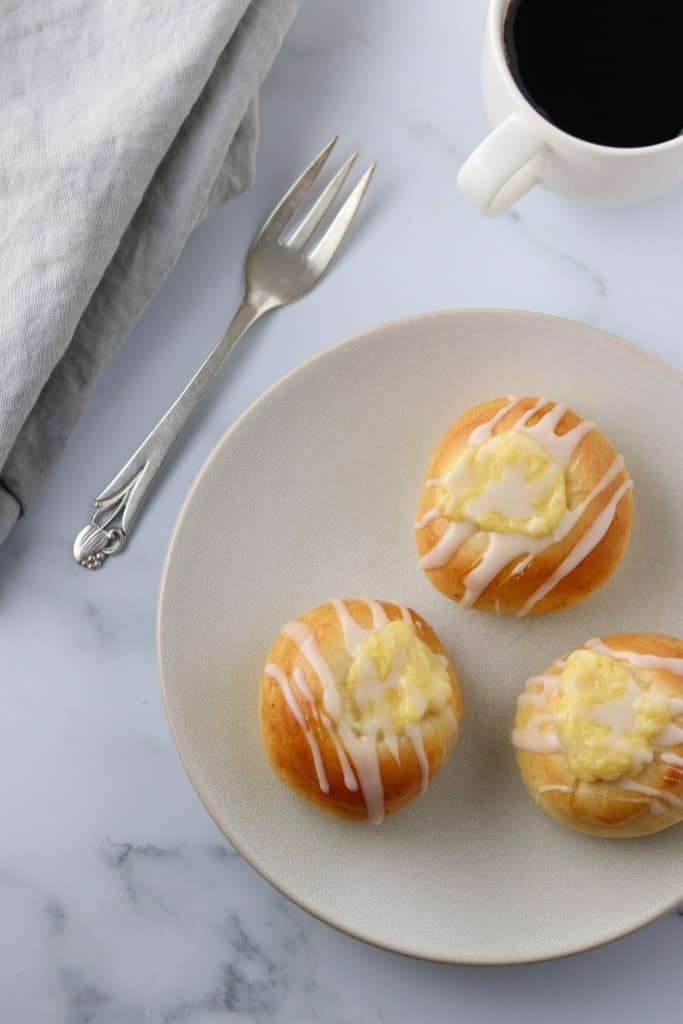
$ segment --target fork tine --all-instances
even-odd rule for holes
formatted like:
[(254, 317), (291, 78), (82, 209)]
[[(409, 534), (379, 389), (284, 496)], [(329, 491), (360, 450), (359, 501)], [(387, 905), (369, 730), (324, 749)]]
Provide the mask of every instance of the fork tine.
[(333, 202), (344, 183), (358, 156), (357, 150), (346, 161), (330, 181), (287, 243), (294, 248), (302, 249), (310, 240), (314, 232)]
[(259, 237), (267, 232), (275, 234), (279, 238), (291, 220), (313, 185), (338, 139), (336, 134), (331, 140), (300, 175), (269, 216), (259, 233)]
[(325, 271), (345, 236), (357, 211), (374, 172), (377, 163), (373, 163), (364, 173), (322, 237), (315, 245), (308, 257), (309, 262), (319, 275)]

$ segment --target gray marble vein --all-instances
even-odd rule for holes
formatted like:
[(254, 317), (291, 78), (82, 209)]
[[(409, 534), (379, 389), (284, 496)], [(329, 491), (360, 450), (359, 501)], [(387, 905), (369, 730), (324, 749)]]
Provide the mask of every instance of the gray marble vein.
[(541, 253), (546, 263), (554, 263), (569, 272), (569, 275), (579, 279), (587, 288), (590, 299), (581, 318), (593, 323), (601, 323), (600, 316), (602, 312), (602, 301), (608, 297), (608, 289), (605, 276), (589, 266), (578, 257), (560, 246), (553, 232), (536, 221), (530, 224), (528, 219), (518, 209), (514, 208), (505, 212), (504, 218), (514, 225), (519, 234)]

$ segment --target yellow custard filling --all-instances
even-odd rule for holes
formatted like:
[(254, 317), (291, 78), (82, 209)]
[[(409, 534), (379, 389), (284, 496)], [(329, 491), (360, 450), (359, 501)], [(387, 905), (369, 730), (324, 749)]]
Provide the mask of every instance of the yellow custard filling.
[(356, 730), (365, 733), (384, 732), (401, 734), (406, 726), (417, 724), (428, 714), (437, 714), (444, 710), (452, 696), (452, 689), (446, 665), (405, 621), (401, 620), (391, 622), (371, 635), (364, 641), (353, 660), (344, 684), (344, 710)]
[(470, 521), (484, 531), (524, 534), (535, 537), (547, 536), (558, 526), (567, 509), (567, 502), (564, 471), (538, 442), (522, 433), (511, 430), (496, 435), (479, 445), (468, 447), (440, 479), (439, 510), (453, 521)]
[(559, 701), (554, 717), (557, 733), (566, 752), (570, 769), (577, 778), (585, 782), (614, 781), (624, 776), (637, 774), (653, 757), (652, 739), (669, 723), (670, 711), (666, 698), (643, 687), (632, 670), (611, 657), (588, 650), (579, 650), (571, 654), (560, 677)]

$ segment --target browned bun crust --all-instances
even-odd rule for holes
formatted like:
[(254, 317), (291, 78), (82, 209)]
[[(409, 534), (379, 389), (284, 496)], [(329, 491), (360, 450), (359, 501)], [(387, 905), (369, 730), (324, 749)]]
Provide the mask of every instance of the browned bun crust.
[[(634, 791), (622, 790), (613, 782), (582, 783), (571, 773), (565, 753), (540, 754), (517, 749), (516, 756), (523, 782), (535, 802), (555, 820), (578, 831), (597, 836), (626, 838), (643, 836), (663, 830), (683, 820), (683, 807), (667, 806), (664, 813), (652, 814), (647, 797)], [(601, 642), (614, 650), (654, 655), (665, 658), (683, 658), (683, 640), (656, 634), (616, 634), (603, 637)], [(670, 795), (683, 802), (683, 769), (655, 758), (650, 764), (645, 766), (635, 779), (638, 784)], [(647, 669), (647, 675), (657, 682), (658, 687), (670, 697), (683, 698), (683, 678), (668, 671)], [(550, 693), (543, 706), (518, 705), (515, 728), (524, 728), (533, 714), (553, 711), (558, 695)], [(683, 744), (667, 748), (668, 752), (683, 758)], [(554, 789), (546, 790), (550, 786), (570, 786), (570, 793)], [(555, 664), (543, 674), (559, 674), (561, 670)]]
[[(554, 573), (609, 502), (615, 492), (628, 477), (625, 467), (606, 489), (592, 501), (580, 519), (566, 537), (535, 556), (522, 572), (512, 576), (511, 571), (521, 558), (509, 563), (486, 588), (473, 605), (476, 609), (506, 614), (518, 613), (537, 590)], [(530, 610), (531, 615), (565, 608), (586, 597), (601, 586), (615, 570), (627, 546), (632, 523), (632, 493), (629, 488), (619, 500), (613, 520), (603, 538), (583, 560)], [(424, 486), (428, 480), (441, 476), (465, 449), (472, 431), (492, 419), (508, 402), (508, 398), (499, 398), (477, 406), (464, 413), (449, 429), (439, 442), (430, 460), (421, 490), (417, 511), (418, 521), (437, 503), (437, 491)], [(577, 445), (565, 474), (569, 510), (576, 508), (599, 482), (616, 457), (615, 450), (602, 433), (595, 427)], [(485, 534), (478, 533), (464, 543), (444, 566), (424, 571), (435, 587), (452, 600), (460, 602), (465, 594), (465, 579), (478, 562), (485, 547)], [(418, 554), (422, 557), (434, 548), (450, 525), (448, 519), (438, 518), (415, 532)], [(525, 396), (495, 425), (493, 435), (512, 429), (522, 413), (532, 408), (539, 399)], [(561, 436), (584, 420), (569, 409), (555, 429)], [(528, 422), (529, 427), (535, 425), (556, 403), (548, 402)]]
[[(303, 730), (288, 706), (277, 681), (262, 672), (260, 684), (259, 716), (262, 741), (270, 763), (281, 780), (302, 799), (334, 816), (355, 821), (367, 821), (367, 808), (360, 785), (356, 791), (346, 788), (342, 767), (331, 733), (320, 720), (323, 709), (323, 688), (319, 677), (291, 639), (280, 633), (268, 654), (265, 664), (276, 664), (290, 680), (296, 668), (303, 671), (317, 711), (317, 717), (307, 701), (299, 702), (307, 723), (317, 741), (329, 786), (329, 794), (324, 793), (319, 785), (312, 753)], [(436, 653), (446, 658), (453, 694), (447, 713), (426, 716), (420, 727), (431, 780), (441, 767), (452, 749), (462, 714), (462, 697), (456, 669), (435, 632), (416, 612), (410, 610), (417, 634)], [(378, 743), (378, 756), (384, 792), (384, 814), (392, 814), (420, 794), (422, 776), (421, 767), (414, 746), (404, 734), (398, 737), (399, 764), (382, 739)], [(337, 615), (332, 604), (326, 603), (298, 617), (314, 631), (319, 648), (338, 682), (346, 678), (351, 662)], [(371, 610), (361, 599), (344, 601), (352, 616), (361, 627), (370, 628), (372, 624)], [(400, 608), (393, 603), (379, 602), (390, 621), (402, 618)]]

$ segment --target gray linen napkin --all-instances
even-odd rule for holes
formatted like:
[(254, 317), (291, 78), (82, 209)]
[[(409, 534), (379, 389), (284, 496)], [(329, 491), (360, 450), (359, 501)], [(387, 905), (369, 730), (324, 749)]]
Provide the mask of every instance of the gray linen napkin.
[(98, 375), (175, 263), (190, 232), (214, 207), (243, 190), (251, 181), (257, 133), (257, 93), (301, 0), (5, 0), (0, 21), (0, 543), (35, 494), (83, 408)]

